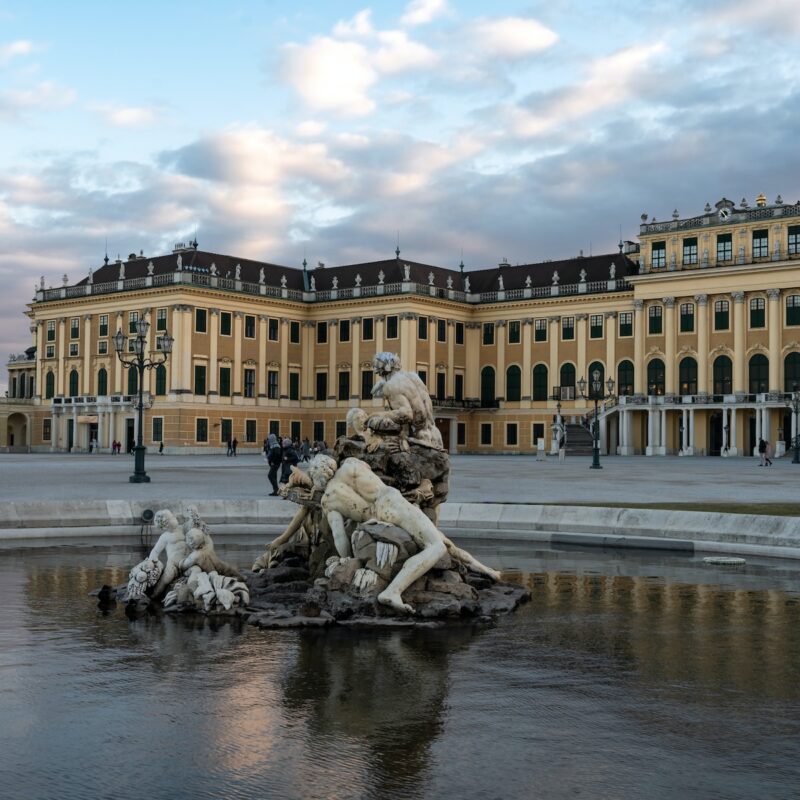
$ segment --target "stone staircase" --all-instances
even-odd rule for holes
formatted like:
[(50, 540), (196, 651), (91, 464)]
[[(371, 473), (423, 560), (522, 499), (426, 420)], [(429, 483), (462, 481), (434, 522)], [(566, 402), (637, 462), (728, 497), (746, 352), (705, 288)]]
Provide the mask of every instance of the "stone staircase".
[(566, 453), (569, 455), (592, 455), (593, 443), (591, 432), (579, 424), (566, 424), (566, 431), (567, 440), (566, 447)]

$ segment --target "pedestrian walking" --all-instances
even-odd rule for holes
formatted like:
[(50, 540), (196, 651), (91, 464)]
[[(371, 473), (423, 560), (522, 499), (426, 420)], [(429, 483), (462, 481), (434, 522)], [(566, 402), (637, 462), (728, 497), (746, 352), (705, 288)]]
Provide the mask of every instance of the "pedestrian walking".
[(162, 439), (159, 444), (159, 451), (158, 449), (159, 455), (163, 455), (164, 448), (164, 444)]
[(278, 484), (277, 480), (278, 470), (282, 463), (282, 454), (281, 447), (275, 434), (270, 433), (267, 442), (267, 446), (266, 455), (269, 468), (268, 474), (268, 478), (273, 490), (269, 496), (278, 496)]
[(310, 452), (311, 448), (310, 443), (308, 437), (305, 437), (302, 442), (301, 449), (301, 460), (305, 462), (310, 461)]
[(287, 483), (291, 474), (291, 467), (299, 465), (299, 456), (291, 441), (288, 437), (283, 439), (282, 446), (282, 462), (280, 482), (282, 484)]
[(232, 445), (232, 441), (230, 437), (227, 440), (227, 447), (226, 456), (230, 457), (233, 453)]
[(758, 446), (758, 452), (760, 457), (760, 461), (759, 466), (762, 467), (766, 465), (766, 457), (767, 443), (763, 437), (759, 439)]
[(772, 446), (769, 440), (765, 440), (765, 445), (766, 445), (764, 454), (765, 458), (765, 466), (772, 466), (773, 464), (771, 457), (772, 455)]
[(237, 438), (234, 437), (231, 443), (232, 454), (235, 458), (237, 454), (238, 441)]

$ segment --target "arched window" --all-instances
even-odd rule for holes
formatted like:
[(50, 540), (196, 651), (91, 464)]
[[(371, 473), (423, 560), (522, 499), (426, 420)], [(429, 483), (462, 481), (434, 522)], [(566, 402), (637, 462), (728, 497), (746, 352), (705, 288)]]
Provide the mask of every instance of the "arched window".
[(48, 371), (45, 380), (45, 399), (50, 399), (54, 397), (55, 379), (54, 373), (52, 371)]
[(506, 372), (506, 390), (505, 397), (506, 401), (517, 402), (521, 401), (521, 370), (519, 366), (511, 365)]
[(619, 396), (629, 396), (634, 394), (634, 364), (629, 360), (624, 360), (618, 365), (617, 378), (617, 390)]
[(560, 369), (560, 385), (563, 389), (565, 387), (570, 387), (574, 388), (576, 380), (575, 366), (570, 363), (564, 363)]
[(713, 368), (713, 393), (718, 395), (723, 394), (730, 394), (732, 391), (732, 380), (733, 372), (731, 359), (724, 355), (719, 357), (714, 361)]
[(750, 358), (749, 365), (749, 393), (754, 394), (765, 393), (768, 391), (769, 369), (769, 364), (768, 359), (763, 353), (757, 353)]
[(586, 377), (587, 381), (587, 391), (592, 397), (594, 376), (595, 371), (599, 371), (600, 391), (600, 396), (604, 395), (606, 391), (605, 382), (605, 376), (604, 365), (600, 362), (596, 361), (589, 364), (588, 373)]
[(800, 387), (800, 352), (791, 352), (785, 357), (784, 364), (784, 391), (789, 392), (794, 391), (795, 384)]
[(133, 369), (128, 369), (127, 394), (134, 395), (138, 393), (138, 374), (137, 370)]
[(537, 364), (533, 370), (533, 401), (546, 401), (548, 398), (548, 369), (546, 365), (542, 364)]
[(693, 395), (697, 394), (697, 384), (698, 370), (696, 360), (692, 357), (684, 357), (679, 364), (679, 391), (681, 395)]
[(80, 391), (79, 386), (79, 374), (76, 369), (72, 369), (69, 375), (69, 396), (73, 397), (79, 395)]
[(106, 396), (108, 393), (108, 381), (107, 370), (104, 368), (100, 368), (97, 374), (97, 396)]
[(166, 367), (162, 364), (155, 369), (155, 395), (166, 395), (166, 386), (167, 376)]
[(481, 406), (485, 408), (490, 407), (494, 407), (496, 403), (495, 378), (495, 369), (489, 366), (485, 366), (481, 371)]
[(664, 362), (658, 358), (654, 358), (647, 364), (647, 373), (648, 395), (663, 395), (665, 392), (665, 369)]

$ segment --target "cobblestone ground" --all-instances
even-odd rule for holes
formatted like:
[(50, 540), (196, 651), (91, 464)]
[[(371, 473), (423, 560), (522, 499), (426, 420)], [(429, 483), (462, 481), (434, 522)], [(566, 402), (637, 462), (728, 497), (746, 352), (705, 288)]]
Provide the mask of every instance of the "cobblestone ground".
[[(454, 456), (452, 462), (450, 500), (460, 502), (573, 502), (648, 503), (652, 502), (765, 503), (797, 502), (800, 483), (800, 465), (792, 465), (788, 457), (777, 460), (772, 468), (761, 468), (754, 458), (605, 457), (602, 470), (589, 470), (590, 457), (570, 457), (562, 465), (552, 458), (540, 463), (533, 457), (497, 456)], [(233, 459), (223, 455), (147, 456), (146, 468), (153, 482), (136, 486), (127, 480), (134, 467), (132, 456), (44, 454), (25, 455), (0, 455), (0, 500), (115, 499), (158, 498), (162, 499), (235, 498), (266, 497), (266, 467), (260, 455), (242, 454)]]

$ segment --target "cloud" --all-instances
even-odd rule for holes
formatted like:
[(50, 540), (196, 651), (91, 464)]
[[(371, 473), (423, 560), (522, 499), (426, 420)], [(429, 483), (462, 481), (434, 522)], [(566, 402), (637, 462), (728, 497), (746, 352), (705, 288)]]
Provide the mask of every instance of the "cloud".
[(110, 104), (93, 104), (88, 107), (103, 117), (108, 124), (117, 127), (142, 127), (155, 123), (162, 111), (156, 107), (138, 106), (122, 106)]
[(447, 12), (448, 8), (446, 0), (413, 0), (407, 6), (400, 20), (401, 24), (405, 26), (415, 26), (427, 24)]
[(351, 20), (341, 20), (337, 22), (333, 29), (333, 35), (338, 38), (362, 37), (371, 35), (374, 31), (371, 21), (371, 9), (364, 9), (356, 14)]
[(75, 101), (77, 95), (74, 90), (62, 87), (50, 81), (44, 81), (29, 89), (21, 90), (8, 90), (0, 93), (0, 120), (18, 117), (21, 112), (36, 110), (50, 111), (60, 109), (70, 105)]
[(558, 40), (558, 35), (535, 19), (518, 17), (507, 17), (496, 19), (483, 18), (468, 25), (468, 34), (474, 46), (485, 54), (495, 58), (517, 59), (537, 53), (552, 47)]
[(34, 44), (29, 40), (18, 40), (4, 44), (0, 44), (0, 67), (5, 66), (15, 57), (27, 55), (34, 51)]

